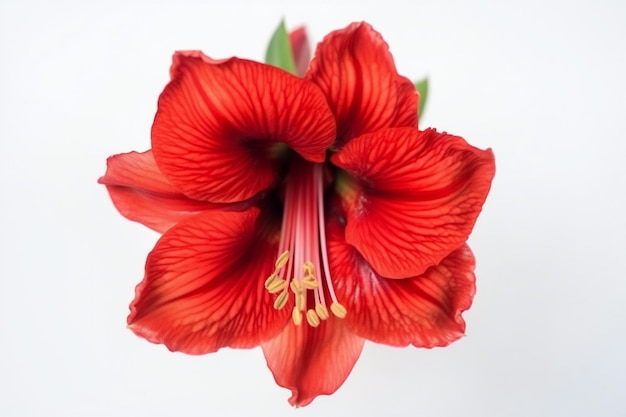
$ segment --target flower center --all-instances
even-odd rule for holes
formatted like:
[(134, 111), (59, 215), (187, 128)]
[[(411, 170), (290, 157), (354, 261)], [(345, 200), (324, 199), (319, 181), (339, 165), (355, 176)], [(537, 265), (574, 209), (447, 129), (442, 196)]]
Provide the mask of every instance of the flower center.
[[(346, 308), (338, 302), (332, 284), (326, 247), (323, 195), (323, 164), (315, 164), (299, 159), (292, 162), (289, 173), (285, 194), (285, 203), (278, 257), (275, 264), (275, 270), (265, 282), (266, 289), (273, 294), (278, 294), (274, 304), (274, 309), (283, 309), (287, 303), (290, 290), (296, 300), (292, 312), (292, 319), (295, 325), (301, 325), (304, 315), (309, 325), (315, 327), (329, 317), (326, 295), (330, 296), (330, 310), (337, 318), (345, 318)], [(324, 283), (327, 293), (324, 291)]]

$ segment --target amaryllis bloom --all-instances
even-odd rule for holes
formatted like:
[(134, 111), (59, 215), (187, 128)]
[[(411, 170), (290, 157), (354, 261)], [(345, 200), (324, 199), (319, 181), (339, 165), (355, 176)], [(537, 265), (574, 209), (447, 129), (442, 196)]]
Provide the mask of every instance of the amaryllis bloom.
[(224, 347), (243, 348), (261, 347), (278, 384), (291, 390), (290, 404), (304, 406), (321, 394), (331, 394), (344, 382), (359, 356), (365, 339), (394, 346), (444, 347), (464, 334), (465, 326), (461, 313), (470, 307), (474, 293), (474, 258), (466, 242), (489, 191), (494, 172), (493, 152), (476, 149), (459, 137), (429, 129), (417, 130), (418, 96), (410, 79), (398, 75), (391, 55), (382, 37), (364, 22), (330, 33), (319, 45), (305, 75), (301, 78), (274, 67), (238, 58), (214, 60), (196, 51), (175, 53), (171, 70), (171, 80), (160, 97), (152, 131), (152, 150), (142, 153), (132, 152), (111, 157), (101, 183), (106, 185), (116, 207), (123, 215), (163, 234), (146, 260), (144, 280), (138, 285), (127, 323), (132, 331), (145, 339), (188, 354), (206, 354)]

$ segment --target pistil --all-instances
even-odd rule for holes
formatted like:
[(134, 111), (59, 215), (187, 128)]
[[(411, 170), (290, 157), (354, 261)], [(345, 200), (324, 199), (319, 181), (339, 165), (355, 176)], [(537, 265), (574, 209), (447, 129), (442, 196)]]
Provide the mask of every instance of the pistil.
[(325, 291), (331, 297), (330, 310), (337, 318), (344, 318), (347, 313), (345, 307), (338, 302), (333, 288), (329, 266), (324, 225), (324, 209), (323, 164), (315, 164), (299, 159), (292, 162), (286, 186), (285, 203), (279, 248), (279, 255), (275, 263), (275, 270), (266, 280), (265, 287), (271, 294), (278, 294), (273, 307), (280, 310), (286, 306), (290, 289), (294, 299), (294, 306), (292, 312), (293, 324), (300, 325), (303, 321), (303, 314), (309, 326), (316, 327), (329, 317)]

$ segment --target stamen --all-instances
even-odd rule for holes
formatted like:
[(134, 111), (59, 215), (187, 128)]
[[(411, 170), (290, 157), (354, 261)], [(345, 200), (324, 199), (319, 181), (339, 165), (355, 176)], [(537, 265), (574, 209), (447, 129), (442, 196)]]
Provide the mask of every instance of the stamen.
[(280, 254), (275, 263), (276, 270), (283, 268), (286, 264), (289, 258), (289, 250), (285, 250)]
[(305, 276), (302, 280), (302, 286), (306, 289), (314, 289), (318, 288), (318, 284), (317, 279), (312, 275), (308, 275), (310, 276)]
[(341, 318), (345, 318), (347, 314), (347, 310), (344, 306), (337, 302), (333, 302), (330, 307), (331, 310), (336, 317)]
[(302, 287), (299, 281), (295, 280), (292, 280), (290, 284), (290, 287), (292, 291), (295, 294), (301, 293), (302, 291)]
[(295, 304), (298, 309), (298, 310), (303, 311), (305, 308), (306, 299), (305, 298), (305, 294), (301, 292), (295, 295), (295, 297), (296, 301)]
[(329, 314), (327, 309), (324, 305), (320, 303), (316, 303), (315, 310), (320, 319), (325, 320), (329, 318)]
[[(298, 159), (291, 167), (286, 184), (283, 218), (279, 247), (279, 254), (275, 262), (275, 270), (265, 281), (265, 288), (272, 294), (277, 294), (273, 307), (278, 310), (282, 309), (287, 305), (290, 289), (295, 299), (292, 311), (292, 320), (295, 326), (301, 325), (305, 314), (308, 325), (317, 327), (330, 316), (325, 297), (329, 295), (331, 299), (330, 310), (335, 317), (342, 318), (346, 317), (346, 308), (337, 300), (331, 280), (326, 242), (324, 211), (324, 169), (322, 164), (314, 164)], [(307, 303), (313, 303), (315, 307), (307, 309)], [(312, 297), (309, 291), (313, 291)]]
[(320, 319), (317, 314), (315, 310), (311, 309), (309, 309), (306, 314), (308, 324), (313, 327), (318, 327), (320, 323)]
[(300, 284), (297, 280), (292, 280), (290, 286), (291, 289), (294, 294), (295, 298), (295, 305), (298, 310), (304, 310), (305, 306), (305, 295)]
[(278, 278), (278, 274), (275, 272), (269, 276), (265, 282), (265, 288), (268, 289), (269, 287), (276, 278)]
[(277, 297), (274, 303), (274, 308), (277, 310), (284, 308), (287, 302), (288, 298), (289, 295), (287, 291), (285, 290)]
[(267, 289), (269, 293), (274, 294), (282, 291), (286, 288), (287, 284), (286, 280), (280, 279), (275, 279), (265, 288)]
[(302, 315), (300, 310), (295, 307), (294, 307), (292, 311), (292, 319), (295, 325), (297, 326), (301, 325), (302, 321)]
[(314, 274), (314, 266), (312, 262), (310, 261), (306, 261), (303, 266), (304, 272), (304, 276), (306, 277)]
[[(322, 227), (319, 227), (319, 234), (321, 243), (320, 245), (320, 249), (326, 282), (329, 293), (333, 302), (331, 305), (331, 310), (333, 310), (333, 305), (336, 304), (340, 306), (339, 312), (343, 312), (343, 316), (339, 315), (333, 311), (333, 312), (337, 317), (342, 318), (346, 316), (346, 309), (342, 305), (338, 303), (332, 283), (326, 246), (326, 237), (324, 225), (325, 225), (324, 217), (323, 196), (322, 173), (320, 169), (318, 176), (320, 177), (317, 186), (318, 200), (318, 209), (319, 223)], [(321, 296), (322, 303), (324, 303), (324, 296), (322, 291)]]

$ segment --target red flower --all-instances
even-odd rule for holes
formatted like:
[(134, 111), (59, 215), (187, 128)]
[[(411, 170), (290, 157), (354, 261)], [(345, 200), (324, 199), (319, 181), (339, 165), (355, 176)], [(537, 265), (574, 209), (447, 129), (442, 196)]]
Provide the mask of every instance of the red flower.
[(117, 208), (125, 216), (164, 233), (148, 257), (143, 281), (138, 285), (128, 321), (131, 330), (152, 342), (165, 344), (170, 350), (196, 354), (211, 353), (223, 347), (248, 348), (261, 345), (277, 383), (292, 390), (291, 405), (307, 405), (318, 395), (332, 393), (342, 384), (359, 356), (365, 339), (396, 346), (444, 347), (465, 333), (461, 313), (470, 307), (474, 292), (474, 258), (465, 244), (489, 190), (494, 173), (493, 153), (472, 147), (459, 137), (417, 128), (417, 95), (411, 81), (398, 75), (386, 43), (368, 24), (360, 23), (329, 34), (319, 46), (304, 78), (298, 78), (274, 67), (237, 58), (215, 61), (197, 52), (176, 52), (171, 70), (171, 80), (160, 97), (152, 132), (152, 152), (123, 154), (109, 158), (107, 173), (99, 181), (106, 185)]

